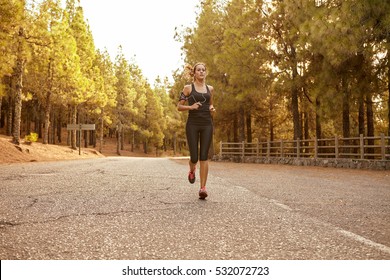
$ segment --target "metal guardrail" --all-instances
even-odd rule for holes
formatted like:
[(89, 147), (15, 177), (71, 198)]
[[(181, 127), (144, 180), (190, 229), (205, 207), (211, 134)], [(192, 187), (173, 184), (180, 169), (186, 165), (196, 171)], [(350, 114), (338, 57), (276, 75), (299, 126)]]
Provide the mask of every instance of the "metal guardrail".
[(390, 160), (390, 136), (385, 136), (383, 133), (378, 136), (366, 137), (360, 134), (360, 137), (344, 138), (335, 137), (326, 139), (294, 140), (286, 140), (266, 141), (251, 143), (241, 142), (237, 143), (229, 142), (220, 142), (219, 156), (263, 157), (284, 157), (307, 158), (334, 158), (351, 159)]

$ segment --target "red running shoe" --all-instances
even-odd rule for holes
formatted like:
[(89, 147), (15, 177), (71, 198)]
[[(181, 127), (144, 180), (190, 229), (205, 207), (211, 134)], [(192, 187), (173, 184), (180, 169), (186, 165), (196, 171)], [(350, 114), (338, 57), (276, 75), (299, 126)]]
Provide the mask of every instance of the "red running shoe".
[(201, 188), (199, 192), (199, 199), (204, 199), (208, 196), (205, 185), (204, 187)]
[(188, 175), (188, 179), (191, 184), (192, 184), (194, 183), (196, 178), (195, 175), (195, 169), (192, 173), (191, 170)]

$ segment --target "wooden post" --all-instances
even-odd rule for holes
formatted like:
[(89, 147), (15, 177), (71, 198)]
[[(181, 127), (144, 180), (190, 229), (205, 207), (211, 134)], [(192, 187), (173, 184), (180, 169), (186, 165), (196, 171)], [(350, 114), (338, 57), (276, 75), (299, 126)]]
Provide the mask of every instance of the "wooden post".
[(338, 138), (339, 137), (335, 136), (335, 158), (338, 158), (339, 156), (339, 143)]
[(257, 138), (256, 149), (256, 157), (259, 157), (259, 141)]
[(223, 147), (222, 141), (220, 141), (220, 155), (221, 159), (223, 155), (222, 149), (222, 145)]
[(314, 142), (314, 158), (317, 159), (318, 157), (318, 141), (317, 137), (315, 137)]
[(384, 133), (382, 133), (380, 134), (381, 144), (381, 156), (382, 160), (385, 160), (386, 159), (385, 154), (386, 156), (385, 142), (385, 138)]
[(245, 141), (242, 141), (242, 159), (244, 162), (245, 152)]
[(271, 157), (270, 156), (270, 149), (271, 149), (270, 145), (270, 141), (268, 138), (267, 143), (267, 158)]
[(363, 134), (360, 134), (360, 159), (364, 159), (364, 139)]
[(281, 157), (284, 157), (284, 143), (282, 138), (281, 141), (280, 145), (281, 151)]
[(297, 158), (300, 158), (300, 140), (301, 139), (297, 138)]

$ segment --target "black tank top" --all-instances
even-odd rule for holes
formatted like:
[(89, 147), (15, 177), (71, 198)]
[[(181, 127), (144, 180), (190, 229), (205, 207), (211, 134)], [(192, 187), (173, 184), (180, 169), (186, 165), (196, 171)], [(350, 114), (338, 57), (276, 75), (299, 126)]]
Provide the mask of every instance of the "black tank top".
[(191, 124), (200, 125), (210, 125), (212, 124), (212, 120), (210, 110), (210, 102), (211, 94), (209, 89), (207, 85), (206, 84), (207, 92), (208, 93), (200, 93), (195, 90), (195, 87), (193, 83), (192, 85), (192, 90), (189, 96), (188, 97), (188, 103), (190, 106), (197, 102), (199, 102), (203, 105), (198, 108), (198, 110), (190, 110), (188, 115), (188, 119), (187, 122)]

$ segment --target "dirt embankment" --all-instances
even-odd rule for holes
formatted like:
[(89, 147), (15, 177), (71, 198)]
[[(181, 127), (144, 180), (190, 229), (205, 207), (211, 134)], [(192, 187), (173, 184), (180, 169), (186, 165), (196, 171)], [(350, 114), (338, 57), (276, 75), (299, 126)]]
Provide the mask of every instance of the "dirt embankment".
[[(79, 156), (79, 150), (73, 150), (68, 146), (61, 144), (57, 145), (49, 144), (43, 144), (39, 142), (35, 142), (31, 144), (27, 144), (23, 139), (20, 145), (12, 144), (11, 137), (0, 134), (0, 164), (14, 163), (31, 162), (56, 161), (61, 160), (69, 160), (91, 158), (96, 158), (108, 156), (118, 156), (116, 152), (116, 138), (105, 138), (102, 149), (102, 153), (98, 152), (99, 148), (81, 148), (81, 153)], [(120, 151), (121, 156), (142, 157), (155, 157), (156, 155), (155, 151), (145, 154), (140, 147), (136, 147), (136, 151), (132, 153), (130, 144), (126, 145), (124, 150)], [(173, 151), (169, 151), (165, 152), (159, 151), (158, 157), (170, 156), (174, 156)]]
[(22, 139), (21, 145), (16, 145), (11, 142), (11, 137), (0, 135), (0, 164), (9, 163), (32, 162), (64, 160), (73, 159), (90, 158), (105, 157), (94, 149), (88, 148), (81, 148), (81, 153), (79, 156), (79, 150), (74, 150), (69, 147), (60, 145), (48, 145), (37, 142), (30, 144), (25, 143)]

